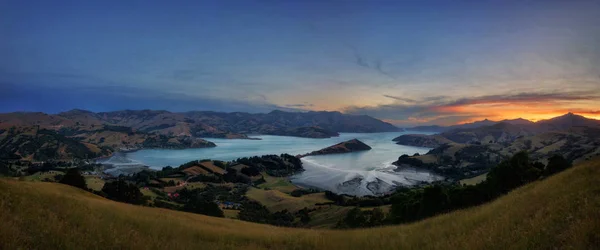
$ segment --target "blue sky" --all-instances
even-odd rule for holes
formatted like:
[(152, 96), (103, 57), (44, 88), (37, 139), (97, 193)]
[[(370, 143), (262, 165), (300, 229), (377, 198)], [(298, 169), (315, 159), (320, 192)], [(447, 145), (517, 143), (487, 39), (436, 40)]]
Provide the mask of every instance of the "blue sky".
[(366, 114), (398, 124), (449, 124), (483, 118), (515, 118), (521, 116), (532, 119), (540, 119), (565, 111), (573, 111), (592, 116), (598, 115), (600, 83), (600, 2), (596, 1), (176, 1), (24, 1), (0, 1), (0, 112), (23, 111), (59, 112), (75, 108), (103, 111), (126, 109), (163, 109), (175, 111), (199, 110), (267, 112), (273, 109), (308, 110), (333, 110), (357, 114)]

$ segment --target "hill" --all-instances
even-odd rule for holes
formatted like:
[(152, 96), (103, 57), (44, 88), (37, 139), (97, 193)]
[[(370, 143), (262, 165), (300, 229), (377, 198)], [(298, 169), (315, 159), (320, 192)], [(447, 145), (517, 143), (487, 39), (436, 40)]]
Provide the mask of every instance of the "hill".
[(117, 151), (137, 150), (143, 148), (164, 148), (175, 149), (192, 148), (215, 147), (214, 143), (202, 139), (189, 136), (175, 136), (135, 131), (128, 127), (103, 125), (87, 130), (71, 130), (63, 128), (57, 130), (35, 126), (13, 127), (6, 130), (0, 128), (0, 159), (20, 160), (19, 159), (39, 161), (58, 160), (87, 159), (108, 156)]
[[(94, 112), (78, 109), (56, 114), (47, 114), (39, 112), (20, 112), (0, 114), (0, 139), (6, 151), (26, 159), (43, 160), (52, 159), (44, 156), (57, 155), (59, 159), (67, 159), (106, 156), (116, 151), (127, 151), (145, 148), (172, 148), (179, 149), (186, 148), (215, 147), (214, 143), (200, 138), (250, 139), (247, 134), (258, 134), (291, 136), (313, 138), (326, 138), (338, 136), (338, 132), (375, 132), (398, 131), (395, 126), (368, 116), (348, 115), (337, 112), (286, 112), (277, 110), (266, 114), (234, 113), (200, 111), (177, 113), (161, 110), (126, 110), (110, 112)], [(27, 151), (24, 143), (9, 143), (22, 141), (25, 136), (9, 132), (14, 131), (27, 131), (46, 130), (70, 140), (72, 147), (55, 148), (55, 152), (46, 153), (42, 158), (40, 153), (19, 154), (18, 152)]]
[(315, 155), (338, 154), (343, 153), (347, 153), (361, 151), (371, 150), (372, 148), (358, 139), (350, 139), (352, 140), (345, 141), (325, 148), (300, 156), (301, 157)]
[(112, 149), (88, 143), (83, 142), (76, 138), (67, 137), (52, 130), (44, 129), (40, 129), (33, 127), (25, 127), (27, 128), (10, 129), (7, 131), (0, 131), (0, 159), (11, 159), (15, 160), (22, 159), (46, 161), (52, 160), (74, 159), (72, 158), (84, 159), (105, 156), (112, 153)]
[(512, 119), (507, 119), (500, 121), (493, 121), (487, 119), (470, 123), (460, 124), (448, 126), (431, 125), (427, 126), (418, 126), (410, 128), (406, 128), (406, 130), (411, 131), (437, 132), (439, 133), (461, 129), (474, 129), (502, 123), (527, 127), (531, 130), (539, 132), (566, 129), (575, 126), (597, 127), (600, 126), (600, 120), (591, 119), (583, 116), (570, 113), (549, 119), (533, 122), (522, 118)]
[(144, 249), (326, 249), (593, 249), (600, 243), (600, 161), (596, 159), (581, 164), (549, 178), (526, 185), (488, 204), (446, 214), (410, 224), (377, 228), (352, 230), (315, 230), (284, 228), (155, 208), (143, 207), (114, 202), (68, 186), (53, 183), (29, 182), (0, 179), (0, 220), (4, 224), (0, 229), (0, 249), (34, 248), (63, 249), (104, 249), (111, 248)]
[(567, 129), (573, 127), (577, 127), (581, 126), (586, 127), (600, 127), (600, 120), (590, 119), (583, 116), (578, 115), (571, 113), (569, 113), (564, 115), (546, 120), (542, 120), (535, 123), (539, 126), (544, 130), (549, 131), (558, 130), (562, 130)]
[(455, 125), (447, 126), (432, 125), (426, 126), (418, 126), (404, 129), (406, 130), (411, 131), (437, 132), (443, 132), (452, 130), (457, 129), (465, 129), (476, 128), (484, 126), (494, 125), (495, 124), (499, 122), (488, 120), (489, 119), (484, 119), (484, 120), (472, 122), (472, 123), (459, 124)]
[(397, 144), (434, 148), (424, 155), (400, 157), (394, 164), (403, 167), (424, 167), (454, 179), (470, 178), (484, 173), (502, 160), (520, 151), (528, 151), (533, 159), (543, 163), (554, 154), (562, 155), (574, 162), (578, 162), (600, 155), (600, 121), (569, 113), (552, 119), (539, 121), (535, 123), (520, 119), (496, 123), (492, 125), (469, 128), (458, 128), (433, 135), (403, 135), (394, 139)]
[(95, 127), (106, 125), (128, 127), (136, 131), (148, 133), (153, 132), (166, 135), (223, 138), (247, 138), (246, 134), (262, 134), (285, 135), (305, 137), (327, 137), (336, 136), (338, 132), (381, 132), (398, 131), (397, 127), (377, 119), (363, 115), (350, 115), (337, 112), (288, 112), (276, 110), (269, 113), (259, 113), (255, 114), (238, 112), (231, 113), (204, 111), (196, 111), (180, 113), (157, 110), (127, 110), (108, 112), (94, 112), (82, 110), (73, 110), (53, 115), (38, 112), (34, 113), (21, 112), (0, 114), (0, 129), (6, 129), (12, 126), (39, 126), (50, 129), (89, 130)]

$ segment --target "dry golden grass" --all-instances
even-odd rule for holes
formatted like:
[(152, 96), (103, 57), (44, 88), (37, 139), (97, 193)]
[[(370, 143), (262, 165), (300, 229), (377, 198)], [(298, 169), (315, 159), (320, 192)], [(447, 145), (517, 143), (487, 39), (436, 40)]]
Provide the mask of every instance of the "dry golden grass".
[(262, 173), (262, 177), (264, 178), (265, 182), (257, 186), (260, 188), (267, 189), (279, 190), (278, 191), (289, 194), (293, 191), (297, 189), (298, 189), (298, 187), (291, 183), (287, 177), (277, 177), (271, 176), (265, 173)]
[(351, 207), (346, 207), (335, 205), (322, 205), (314, 207), (317, 210), (310, 212), (310, 220), (307, 225), (308, 227), (318, 229), (325, 229), (334, 228), (339, 221), (344, 218), (347, 212), (353, 208)]
[(74, 188), (56, 183), (24, 182), (4, 179), (0, 181), (0, 249), (329, 249), (541, 249), (597, 249), (600, 243), (600, 160), (586, 162), (548, 179), (530, 184), (486, 205), (454, 212), (411, 224), (378, 228), (341, 231), (283, 228), (155, 208), (143, 207), (114, 202)]
[(86, 183), (87, 187), (93, 190), (97, 191), (101, 191), (105, 183), (105, 181), (96, 176), (85, 176)]
[(485, 173), (471, 178), (460, 180), (460, 184), (473, 185), (475, 185), (484, 181), (485, 181), (487, 177), (487, 173)]
[(280, 211), (286, 209), (291, 212), (294, 212), (306, 207), (311, 207), (318, 203), (331, 202), (325, 197), (324, 193), (316, 193), (304, 195), (300, 197), (294, 197), (290, 195), (277, 190), (266, 190), (254, 188), (250, 188), (246, 194), (248, 198), (259, 202), (264, 205), (272, 212)]
[(64, 175), (64, 172), (60, 171), (48, 171), (46, 172), (37, 172), (31, 175), (24, 177), (25, 180), (30, 181), (42, 181), (46, 179), (54, 180), (57, 175)]
[(194, 176), (202, 174), (211, 174), (208, 171), (198, 166), (194, 166), (183, 170), (183, 172), (184, 172), (189, 175)]
[(225, 209), (223, 210), (225, 218), (237, 218), (238, 214), (239, 214), (240, 210), (233, 210), (229, 209)]
[(200, 164), (210, 170), (214, 173), (217, 173), (222, 175), (225, 174), (225, 170), (215, 165), (214, 164), (212, 161), (209, 161), (205, 162), (201, 162)]

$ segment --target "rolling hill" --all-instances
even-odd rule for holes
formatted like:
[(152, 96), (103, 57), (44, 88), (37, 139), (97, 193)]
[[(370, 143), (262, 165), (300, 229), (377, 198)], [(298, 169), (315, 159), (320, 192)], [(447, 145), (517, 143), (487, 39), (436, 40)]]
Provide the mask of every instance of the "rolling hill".
[(460, 124), (448, 126), (431, 125), (427, 126), (418, 126), (410, 128), (404, 130), (413, 131), (436, 132), (441, 133), (456, 130), (466, 130), (489, 126), (502, 123), (521, 126), (526, 128), (531, 131), (537, 131), (539, 132), (557, 130), (569, 128), (575, 126), (580, 126), (595, 127), (600, 126), (600, 120), (590, 119), (583, 116), (571, 113), (567, 113), (567, 114), (549, 119), (533, 122), (522, 118), (501, 120), (502, 121), (493, 121), (487, 119), (470, 123)]
[(128, 127), (136, 131), (147, 133), (157, 133), (166, 135), (223, 138), (247, 138), (246, 134), (261, 134), (286, 135), (304, 137), (326, 137), (337, 136), (337, 132), (379, 132), (398, 131), (397, 127), (377, 119), (363, 115), (350, 115), (337, 112), (315, 111), (305, 112), (288, 112), (276, 110), (268, 113), (259, 113), (255, 114), (238, 112), (229, 113), (206, 111), (196, 111), (180, 113), (160, 110), (127, 110), (108, 112), (94, 112), (77, 109), (57, 114), (48, 114), (37, 112), (20, 112), (0, 114), (0, 129), (7, 129), (12, 126), (38, 126), (49, 129), (64, 129), (89, 131), (104, 125)]
[[(326, 138), (338, 136), (338, 132), (376, 132), (397, 131), (398, 128), (390, 124), (368, 116), (342, 114), (338, 112), (286, 112), (277, 110), (264, 114), (255, 114), (236, 112), (232, 113), (201, 111), (179, 113), (160, 110), (127, 110), (108, 112), (94, 112), (76, 109), (58, 114), (47, 114), (39, 112), (17, 112), (0, 114), (0, 149), (11, 154), (9, 158), (17, 158), (39, 160), (47, 160), (56, 155), (56, 159), (69, 159), (105, 156), (120, 150), (135, 150), (145, 148), (172, 148), (176, 149), (208, 147), (215, 147), (214, 143), (200, 138), (250, 139), (247, 134), (259, 134), (304, 137), (311, 138)], [(22, 148), (28, 145), (18, 142), (38, 130), (50, 131), (69, 140), (71, 147), (49, 147), (43, 154)], [(59, 140), (50, 138), (37, 144), (44, 146), (46, 141)], [(0, 158), (7, 158), (0, 154)]]
[(434, 148), (424, 155), (412, 156), (400, 159), (394, 164), (402, 167), (423, 166), (456, 179), (470, 178), (484, 173), (502, 160), (520, 151), (528, 151), (532, 158), (543, 163), (554, 154), (559, 154), (576, 163), (600, 155), (600, 121), (569, 113), (558, 117), (533, 123), (522, 120), (511, 120), (511, 122), (500, 122), (492, 125), (469, 128), (457, 128), (434, 135), (412, 134), (401, 135), (393, 140), (398, 144)]
[(596, 159), (579, 164), (572, 168), (549, 178), (526, 185), (488, 204), (446, 214), (410, 224), (367, 229), (347, 230), (324, 230), (284, 228), (155, 208), (135, 206), (111, 201), (69, 186), (54, 183), (26, 182), (0, 178), (0, 248), (5, 249), (169, 249), (399, 249), (592, 249), (600, 245), (600, 160)]
[(350, 140), (339, 143), (322, 149), (318, 150), (299, 156), (299, 157), (319, 155), (333, 154), (337, 154), (355, 152), (362, 151), (371, 150), (372, 148), (361, 141), (355, 138)]

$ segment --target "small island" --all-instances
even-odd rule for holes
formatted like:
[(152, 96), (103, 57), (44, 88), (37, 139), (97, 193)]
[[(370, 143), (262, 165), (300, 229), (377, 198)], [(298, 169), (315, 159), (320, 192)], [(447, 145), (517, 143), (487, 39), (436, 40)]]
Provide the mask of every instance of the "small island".
[(318, 155), (334, 154), (347, 153), (359, 151), (363, 151), (372, 149), (371, 147), (357, 139), (353, 139), (343, 142), (339, 143), (329, 147), (323, 148), (323, 149), (306, 154), (297, 156), (299, 158), (307, 156)]

